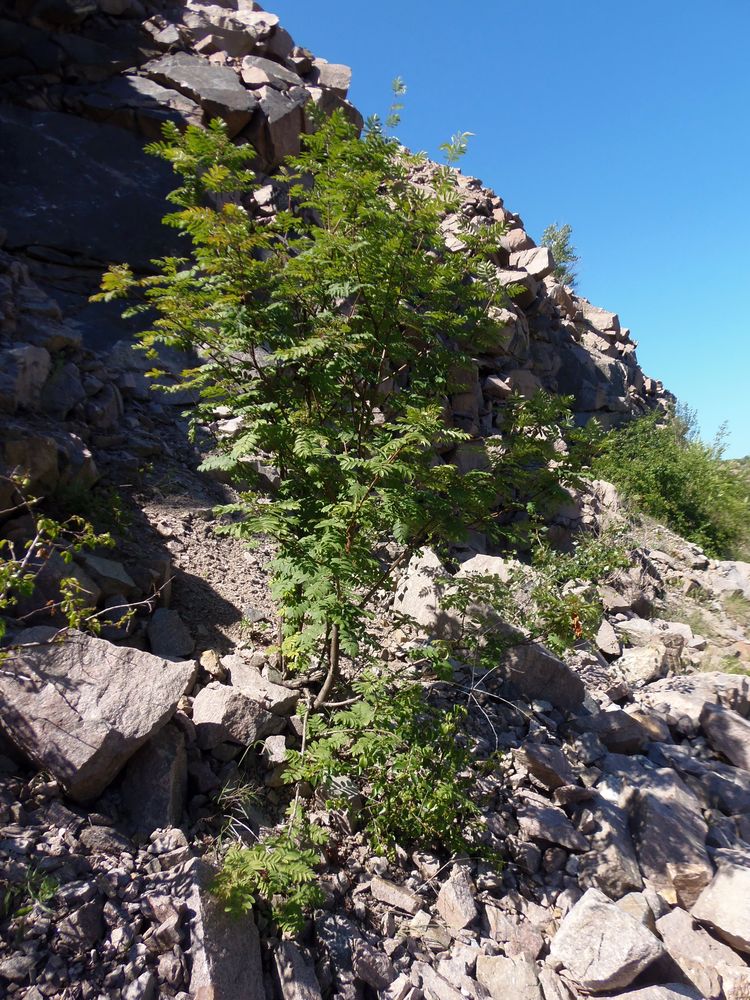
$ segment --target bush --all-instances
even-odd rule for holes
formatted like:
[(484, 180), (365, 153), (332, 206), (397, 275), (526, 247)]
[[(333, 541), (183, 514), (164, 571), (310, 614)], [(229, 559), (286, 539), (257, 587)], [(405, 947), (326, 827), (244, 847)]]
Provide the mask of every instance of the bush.
[(614, 483), (637, 508), (662, 522), (716, 558), (732, 558), (748, 540), (748, 515), (750, 511), (750, 492), (742, 479), (722, 457), (724, 449), (723, 432), (712, 443), (707, 445), (696, 435), (692, 414), (687, 418), (674, 414), (666, 418), (661, 413), (652, 413), (608, 434), (604, 439), (600, 456), (594, 461), (594, 475)]
[(570, 225), (566, 224), (561, 227), (556, 224), (550, 224), (544, 231), (541, 240), (541, 245), (547, 247), (551, 250), (556, 266), (553, 273), (558, 280), (571, 288), (575, 287), (577, 279), (575, 268), (580, 259), (576, 252), (575, 247), (571, 244), (572, 230)]
[[(26, 482), (18, 478), (3, 478), (11, 486), (17, 502), (14, 507), (0, 513), (26, 515), (29, 526), (20, 541), (0, 537), (0, 646), (6, 638), (8, 619), (14, 617), (14, 611), (18, 602), (33, 595), (37, 586), (37, 581), (51, 559), (58, 557), (65, 564), (72, 565), (74, 555), (87, 549), (114, 544), (109, 534), (97, 534), (92, 525), (77, 513), (61, 521), (45, 515), (38, 509), (40, 501), (25, 495)], [(59, 596), (58, 601), (50, 600), (43, 609), (53, 619), (62, 619), (68, 628), (85, 629), (97, 635), (104, 623), (91, 604), (90, 595), (85, 591), (73, 572), (59, 580)], [(0, 666), (7, 661), (10, 654), (9, 648), (0, 649)]]
[[(286, 201), (272, 217), (249, 210), (260, 182), (249, 167), (253, 150), (232, 144), (221, 121), (181, 133), (170, 124), (149, 151), (171, 163), (183, 182), (169, 197), (177, 209), (165, 219), (191, 241), (191, 257), (158, 261), (156, 275), (138, 279), (125, 264), (104, 275), (101, 300), (141, 291), (145, 300), (133, 308), (156, 316), (141, 342), (148, 351), (158, 342), (195, 352), (199, 360), (182, 381), (200, 395), (194, 423), (210, 425), (219, 406), (229, 408), (235, 428), (204, 465), (234, 476), (241, 490), (239, 502), (222, 508), (238, 537), (269, 536), (276, 544), (270, 582), (281, 620), (282, 666), (302, 671), (322, 663), (326, 680), (311, 698), (310, 739), (290, 773), (321, 787), (349, 778), (366, 797), (366, 826), (379, 849), (390, 850), (395, 840), (462, 851), (470, 804), (460, 774), (467, 760), (457, 737), (461, 713), (436, 710), (423, 701), (421, 687), (367, 679), (379, 655), (372, 600), (417, 548), (458, 541), (473, 527), (509, 544), (525, 534), (571, 476), (576, 447), (560, 450), (561, 439), (575, 436), (568, 401), (541, 393), (532, 400), (514, 399), (505, 406), (503, 433), (486, 440), (486, 466), (465, 473), (439, 457), (470, 438), (445, 418), (449, 395), (463, 391), (473, 356), (501, 336), (497, 320), (510, 292), (499, 283), (495, 261), (504, 228), (494, 223), (459, 231), (466, 253), (446, 252), (441, 224), (460, 207), (453, 175), (445, 167), (431, 170), (430, 189), (410, 183), (411, 171), (427, 167), (423, 156), (410, 155), (373, 120), (361, 138), (339, 112), (303, 140), (303, 152), (282, 167)], [(319, 835), (301, 815), (297, 796), (286, 831), (253, 847), (230, 850), (217, 888), (232, 911), (284, 894), (290, 907), (276, 907), (276, 919), (289, 928), (315, 897), (312, 879)], [(356, 704), (329, 719), (322, 714), (336, 685), (344, 687), (340, 664), (345, 659)], [(250, 478), (257, 463), (273, 467), (275, 484)], [(466, 148), (463, 132), (444, 147), (450, 162)], [(394, 539), (399, 557), (389, 564), (377, 554)]]

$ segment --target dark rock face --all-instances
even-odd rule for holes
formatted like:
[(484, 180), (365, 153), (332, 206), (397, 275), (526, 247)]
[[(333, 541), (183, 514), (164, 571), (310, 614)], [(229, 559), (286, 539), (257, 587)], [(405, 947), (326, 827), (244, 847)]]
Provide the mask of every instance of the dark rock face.
[(100, 265), (108, 261), (127, 260), (140, 269), (169, 246), (169, 232), (161, 224), (166, 193), (175, 185), (168, 165), (144, 154), (141, 139), (113, 125), (93, 123), (68, 114), (7, 107), (0, 109), (0, 144), (5, 152), (0, 159), (0, 216), (7, 231), (6, 246), (9, 250), (33, 252), (38, 247), (36, 257), (49, 250), (84, 263)]
[(161, 225), (166, 195), (176, 184), (169, 166), (143, 152), (144, 143), (159, 137), (167, 120), (183, 127), (221, 117), (238, 141), (254, 143), (259, 170), (273, 170), (284, 156), (299, 150), (299, 134), (306, 129), (305, 105), (311, 101), (327, 110), (343, 106), (354, 122), (363, 120), (345, 99), (350, 73), (347, 67), (332, 66), (296, 46), (277, 18), (242, 0), (216, 5), (156, 0), (47, 0), (32, 4), (24, 0), (10, 0), (0, 19), (0, 212), (6, 248), (29, 264), (31, 274), (77, 324), (87, 346), (102, 349), (133, 332), (134, 326), (121, 319), (119, 306), (87, 303), (108, 263), (127, 261), (139, 270), (148, 269), (153, 258), (186, 251), (173, 231)]

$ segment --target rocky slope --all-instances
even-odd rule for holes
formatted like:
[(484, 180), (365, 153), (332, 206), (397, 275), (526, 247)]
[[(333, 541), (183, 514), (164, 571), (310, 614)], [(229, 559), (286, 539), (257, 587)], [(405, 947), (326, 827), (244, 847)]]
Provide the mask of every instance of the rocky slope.
[[(312, 58), (257, 4), (144, 4), (137, 0), (15, 0), (2, 13), (0, 132), (11, 156), (1, 158), (0, 343), (0, 472), (25, 471), (32, 495), (56, 496), (57, 510), (80, 509), (114, 529), (118, 548), (76, 556), (73, 570), (97, 609), (115, 609), (101, 639), (75, 634), (50, 644), (59, 627), (47, 610), (69, 568), (52, 560), (10, 627), (19, 654), (1, 667), (0, 850), (2, 890), (0, 993), (21, 998), (309, 998), (336, 995), (404, 1000), (514, 997), (557, 1000), (594, 995), (660, 1000), (686, 996), (733, 1000), (750, 997), (750, 645), (750, 564), (716, 562), (657, 525), (636, 528), (632, 566), (601, 588), (606, 614), (595, 642), (562, 661), (534, 644), (517, 646), (498, 670), (484, 675), (460, 667), (450, 685), (428, 682), (434, 700), (465, 703), (486, 839), (505, 864), (400, 852), (392, 863), (373, 855), (364, 838), (329, 817), (338, 851), (328, 853), (321, 877), (327, 899), (297, 942), (276, 939), (262, 916), (230, 921), (207, 890), (225, 838), (252, 839), (275, 825), (285, 800), (280, 784), (284, 748), (300, 746), (293, 712), (300, 695), (268, 655), (274, 616), (262, 573), (267, 551), (249, 553), (213, 531), (207, 513), (228, 491), (195, 470), (218, 425), (190, 445), (181, 412), (190, 399), (152, 392), (119, 318), (85, 301), (105, 263), (124, 258), (142, 263), (170, 247), (157, 222), (170, 181), (140, 149), (165, 119), (189, 122), (220, 114), (241, 141), (253, 142), (268, 180), (253, 210), (268, 213), (279, 195), (269, 172), (297, 140), (308, 102), (347, 108), (348, 70)], [(451, 405), (455, 422), (482, 440), (510, 392), (531, 393), (541, 385), (573, 395), (580, 420), (595, 414), (607, 425), (661, 404), (669, 397), (637, 365), (634, 344), (614, 314), (598, 309), (554, 281), (551, 260), (495, 194), (457, 172), (465, 219), (509, 223), (497, 268), (526, 291), (504, 315), (495, 353), (479, 356)], [(433, 632), (442, 614), (433, 553), (412, 562), (392, 600)], [(564, 533), (623, 516), (612, 488), (597, 483), (557, 517)], [(1, 479), (2, 537), (22, 542), (30, 521)], [(459, 554), (461, 573), (503, 571), (478, 538)], [(381, 614), (393, 661), (404, 661), (413, 636), (394, 629), (386, 603)], [(448, 250), (461, 253), (454, 217), (444, 226)], [(466, 467), (477, 460), (476, 443), (449, 457)], [(184, 359), (163, 358), (176, 377)], [(430, 166), (413, 182), (429, 183)]]

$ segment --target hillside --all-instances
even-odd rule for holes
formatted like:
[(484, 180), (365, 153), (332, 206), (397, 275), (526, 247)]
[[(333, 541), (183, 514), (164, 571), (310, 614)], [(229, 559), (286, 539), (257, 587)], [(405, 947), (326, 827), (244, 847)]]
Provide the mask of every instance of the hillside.
[[(174, 3), (151, 0), (11, 0), (0, 24), (0, 510), (0, 995), (12, 997), (309, 1000), (331, 997), (446, 1000), (611, 998), (744, 1000), (750, 993), (750, 563), (711, 557), (664, 526), (631, 510), (611, 485), (574, 466), (579, 430), (595, 418), (604, 431), (670, 407), (675, 398), (637, 364), (636, 343), (614, 314), (555, 280), (553, 256), (526, 233), (522, 219), (479, 180), (374, 143), (392, 177), (390, 215), (416, 190), (420, 224), (438, 226), (441, 246), (412, 247), (419, 294), (393, 297), (388, 361), (352, 398), (370, 400), (355, 457), (375, 480), (353, 480), (341, 399), (292, 453), (311, 471), (294, 496), (326, 497), (307, 535), (285, 489), (291, 467), (271, 460), (281, 429), (296, 434), (301, 380), (331, 359), (312, 333), (341, 334), (336, 364), (363, 328), (362, 287), (340, 287), (311, 323), (310, 340), (267, 348), (285, 299), (263, 315), (265, 284), (246, 295), (265, 335), (235, 342), (212, 318), (226, 291), (220, 282), (191, 301), (212, 347), (183, 331), (149, 358), (132, 345), (152, 313), (121, 318), (122, 302), (91, 300), (107, 267), (129, 262), (135, 282), (154, 273), (153, 258), (189, 253), (189, 243), (159, 223), (176, 180), (166, 163), (142, 151), (168, 121), (183, 129), (220, 118), (231, 141), (252, 151), (255, 177), (243, 195), (212, 190), (211, 211), (238, 206), (237, 239), (260, 239), (237, 265), (242, 276), (269, 272), (287, 297), (286, 271), (273, 272), (275, 246), (299, 239), (312, 255), (325, 221), (277, 168), (301, 148), (300, 134), (327, 134), (311, 107), (341, 123), (341, 158), (364, 149), (345, 129), (364, 120), (347, 99), (351, 72), (296, 45), (276, 16), (250, 0)], [(364, 649), (346, 643), (349, 621), (324, 593), (325, 624), (305, 618), (334, 546), (312, 571), (301, 556), (319, 523), (334, 524), (343, 483), (355, 482), (351, 509), (360, 514), (382, 478), (369, 522), (343, 532), (339, 552), (357, 553), (358, 535), (373, 542), (352, 571)], [(372, 429), (397, 427), (398, 393), (418, 400), (427, 434), (388, 452), (362, 451)], [(438, 274), (467, 305), (467, 314), (436, 310), (435, 333), (427, 300)], [(468, 325), (483, 280), (497, 297), (482, 328)], [(252, 547), (239, 535), (258, 495), (266, 526)], [(297, 285), (312, 289), (328, 258), (322, 254)], [(263, 447), (242, 445), (269, 412)], [(479, 269), (475, 257), (499, 225), (501, 234)], [(430, 502), (444, 533), (423, 528)], [(425, 530), (408, 537), (404, 511)], [(252, 411), (254, 385), (271, 388)], [(161, 318), (183, 322), (168, 299)], [(446, 390), (430, 394), (430, 368)], [(489, 503), (484, 523), (467, 514)], [(279, 552), (293, 563), (280, 577)]]

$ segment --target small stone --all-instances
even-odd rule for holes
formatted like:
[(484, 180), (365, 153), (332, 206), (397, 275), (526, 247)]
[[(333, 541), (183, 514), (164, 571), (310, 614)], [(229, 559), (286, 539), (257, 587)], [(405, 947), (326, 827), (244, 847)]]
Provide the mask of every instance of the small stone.
[(488, 991), (493, 1000), (542, 1000), (542, 993), (537, 974), (535, 963), (525, 957), (510, 958), (501, 956), (478, 955), (476, 969), (477, 981)]
[(475, 920), (479, 913), (474, 896), (475, 891), (467, 870), (461, 866), (455, 866), (448, 881), (443, 885), (438, 895), (436, 905), (437, 910), (450, 929), (460, 930), (466, 927)]
[(377, 876), (372, 879), (370, 886), (370, 890), (374, 898), (382, 902), (411, 914), (416, 914), (421, 907), (422, 901), (418, 895), (408, 888)]
[(152, 616), (148, 624), (147, 632), (152, 653), (170, 660), (177, 660), (189, 657), (192, 653), (195, 645), (191, 635), (178, 612), (165, 608), (158, 608)]

